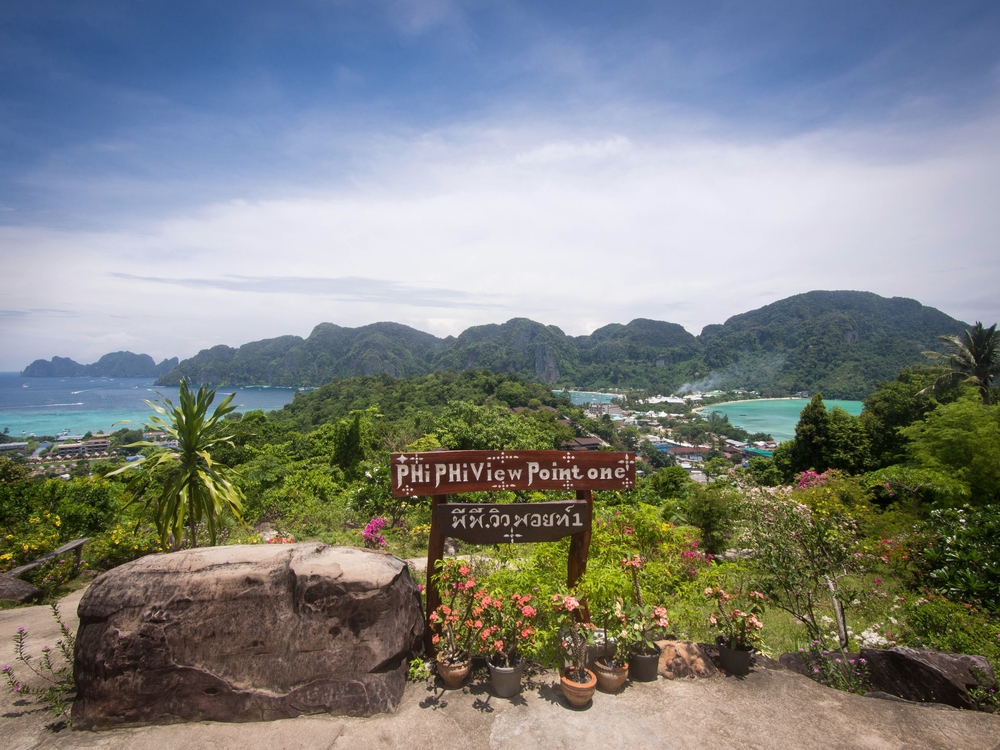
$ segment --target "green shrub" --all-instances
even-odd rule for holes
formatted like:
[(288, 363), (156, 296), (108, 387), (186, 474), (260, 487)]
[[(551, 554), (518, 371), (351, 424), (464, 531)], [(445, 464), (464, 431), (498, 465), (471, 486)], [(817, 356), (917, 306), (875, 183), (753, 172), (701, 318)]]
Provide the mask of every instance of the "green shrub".
[(43, 593), (46, 599), (51, 600), (59, 594), (61, 587), (77, 576), (80, 571), (88, 567), (86, 562), (76, 563), (76, 552), (71, 552), (65, 556), (51, 560), (24, 574), (22, 578), (40, 589)]
[(996, 667), (1000, 667), (1000, 623), (991, 619), (970, 605), (957, 603), (932, 594), (906, 601), (902, 609), (905, 626), (897, 640), (901, 644), (949, 652), (985, 656)]
[(137, 527), (132, 523), (125, 524), (119, 523), (106, 532), (91, 539), (85, 549), (85, 554), (91, 567), (100, 570), (106, 570), (146, 555), (164, 551), (160, 544), (155, 527), (148, 523), (142, 523)]
[(948, 598), (972, 603), (996, 613), (1000, 613), (1000, 544), (996, 543), (1000, 535), (1000, 505), (993, 504), (976, 508), (970, 507), (938, 510), (932, 511), (930, 520), (924, 525), (924, 529), (933, 539), (924, 551), (918, 570), (921, 582)]
[(721, 483), (714, 483), (706, 487), (698, 486), (690, 492), (683, 504), (684, 515), (688, 523), (698, 527), (701, 531), (702, 545), (708, 553), (715, 554), (723, 552), (733, 535), (736, 517), (738, 496), (734, 489)]
[(43, 510), (36, 512), (29, 512), (26, 517), (17, 522), (12, 522), (7, 528), (0, 539), (0, 573), (32, 560), (59, 547), (63, 538), (62, 523), (58, 515), (47, 510)]

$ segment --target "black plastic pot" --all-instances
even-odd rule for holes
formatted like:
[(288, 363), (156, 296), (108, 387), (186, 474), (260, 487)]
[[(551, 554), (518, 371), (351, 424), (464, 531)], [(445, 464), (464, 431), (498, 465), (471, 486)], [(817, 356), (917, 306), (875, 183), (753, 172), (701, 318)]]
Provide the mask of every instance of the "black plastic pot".
[(654, 654), (632, 654), (629, 658), (629, 676), (633, 681), (644, 682), (651, 682), (657, 680), (660, 651), (659, 646)]
[(724, 669), (727, 674), (738, 676), (744, 676), (749, 673), (750, 663), (753, 653), (752, 651), (744, 651), (731, 649), (724, 645), (718, 645), (720, 666)]

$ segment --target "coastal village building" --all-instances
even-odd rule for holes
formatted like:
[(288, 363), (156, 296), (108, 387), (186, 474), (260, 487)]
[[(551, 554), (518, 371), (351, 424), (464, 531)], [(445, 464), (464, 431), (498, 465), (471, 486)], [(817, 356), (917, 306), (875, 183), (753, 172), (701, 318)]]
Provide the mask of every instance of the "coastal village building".
[(74, 443), (61, 443), (51, 449), (50, 455), (55, 458), (60, 459), (87, 456), (96, 457), (103, 453), (105, 456), (110, 449), (110, 440), (106, 438), (101, 438)]

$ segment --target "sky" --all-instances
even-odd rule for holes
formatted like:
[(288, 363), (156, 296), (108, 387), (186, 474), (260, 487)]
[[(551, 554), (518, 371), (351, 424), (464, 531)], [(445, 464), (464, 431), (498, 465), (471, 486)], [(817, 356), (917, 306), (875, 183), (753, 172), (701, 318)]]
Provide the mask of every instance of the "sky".
[(1000, 318), (1000, 3), (842, 0), (835, 2), (531, 2), (435, 0), (312, 0), (187, 2), (0, 0), (0, 371), (18, 371), (35, 359), (59, 355), (87, 363), (118, 349), (184, 359), (209, 346), (308, 332), (321, 321), (350, 326), (393, 320), (445, 337), (471, 326), (525, 316), (576, 335), (639, 317), (677, 322), (691, 331), (788, 296), (816, 289), (851, 289), (916, 299), (967, 322)]

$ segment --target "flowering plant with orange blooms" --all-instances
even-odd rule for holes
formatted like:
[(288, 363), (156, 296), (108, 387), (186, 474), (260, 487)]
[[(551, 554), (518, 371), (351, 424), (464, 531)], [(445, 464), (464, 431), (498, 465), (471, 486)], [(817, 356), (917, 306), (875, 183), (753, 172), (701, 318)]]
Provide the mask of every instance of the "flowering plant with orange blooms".
[(580, 601), (571, 595), (553, 594), (552, 599), (552, 610), (560, 620), (561, 630), (560, 646), (565, 654), (570, 658), (572, 665), (569, 677), (576, 682), (583, 683), (587, 682), (586, 672), (587, 646), (591, 641), (591, 631), (595, 628), (592, 624), (583, 622)]
[(502, 594), (491, 594), (480, 591), (475, 594), (476, 601), (472, 609), (473, 626), (479, 629), (477, 638), (479, 651), (486, 653), (495, 667), (514, 667), (521, 661), (521, 650), (519, 646), (530, 641), (536, 633), (535, 622), (538, 612), (534, 596), (514, 593), (508, 595)]
[(760, 643), (763, 624), (760, 618), (765, 610), (764, 604), (765, 598), (763, 594), (757, 591), (750, 591), (747, 595), (738, 590), (733, 593), (728, 593), (719, 586), (706, 587), (703, 595), (716, 601), (718, 611), (709, 616), (709, 626), (720, 633), (716, 639), (717, 643), (734, 650), (747, 651), (753, 650)]
[(470, 649), (474, 636), (483, 627), (472, 614), (482, 596), (476, 588), (477, 583), (470, 565), (462, 560), (449, 559), (441, 562), (436, 578), (443, 603), (430, 614), (429, 620), (435, 632), (431, 639), (438, 649), (438, 659), (450, 663), (459, 663), (469, 658)]

